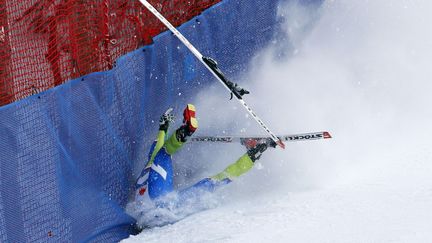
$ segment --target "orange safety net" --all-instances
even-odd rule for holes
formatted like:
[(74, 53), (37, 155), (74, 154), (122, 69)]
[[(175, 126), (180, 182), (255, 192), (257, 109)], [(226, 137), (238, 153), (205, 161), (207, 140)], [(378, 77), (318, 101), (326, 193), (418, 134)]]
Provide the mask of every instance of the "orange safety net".
[[(0, 106), (4, 105), (59, 85), (69, 80), (94, 72), (111, 69), (115, 60), (119, 57), (141, 46), (152, 43), (152, 37), (167, 29), (137, 0), (0, 0)], [(222, 0), (150, 0), (149, 2), (165, 16), (173, 25), (177, 26), (200, 14), (204, 10)]]

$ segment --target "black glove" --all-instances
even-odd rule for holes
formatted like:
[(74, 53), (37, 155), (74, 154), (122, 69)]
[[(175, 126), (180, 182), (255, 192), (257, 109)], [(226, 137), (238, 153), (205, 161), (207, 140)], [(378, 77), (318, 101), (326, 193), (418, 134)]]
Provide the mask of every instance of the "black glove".
[[(227, 84), (230, 89), (235, 91), (241, 96), (246, 95), (244, 94), (248, 94), (251, 93), (247, 90), (243, 88), (236, 83), (230, 82), (232, 81), (227, 81)], [(231, 92), (231, 99), (233, 98), (233, 94)]]
[(163, 131), (167, 132), (169, 125), (172, 122), (174, 122), (175, 118), (176, 117), (172, 114), (171, 113), (173, 109), (174, 108), (170, 108), (160, 117), (159, 124), (159, 130), (163, 130)]
[(272, 139), (268, 138), (263, 138), (265, 139), (251, 139), (243, 141), (242, 142), (243, 146), (244, 144), (248, 150), (247, 153), (250, 158), (254, 162), (260, 158), (263, 152), (267, 150), (268, 146), (269, 147), (275, 148), (277, 145)]
[(236, 83), (234, 83), (234, 89), (242, 96), (246, 94), (247, 94), (251, 93), (247, 90), (243, 88)]
[(249, 149), (247, 152), (248, 156), (251, 158), (252, 162), (254, 162), (260, 158), (263, 152), (267, 150), (268, 146), (266, 143), (260, 143), (262, 144), (258, 144), (253, 148)]

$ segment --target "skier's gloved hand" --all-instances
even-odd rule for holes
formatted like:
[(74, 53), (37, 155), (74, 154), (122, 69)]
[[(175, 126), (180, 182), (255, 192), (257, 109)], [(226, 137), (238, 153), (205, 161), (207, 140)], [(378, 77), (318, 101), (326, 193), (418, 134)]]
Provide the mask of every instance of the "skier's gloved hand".
[(242, 144), (245, 145), (248, 150), (247, 153), (250, 158), (254, 162), (260, 158), (263, 152), (267, 150), (268, 147), (273, 147), (274, 149), (277, 145), (272, 139), (268, 138), (263, 138), (253, 139), (254, 138), (242, 141)]
[(268, 141), (267, 139), (267, 144), (269, 147), (276, 148), (277, 147), (277, 143), (272, 140), (273, 139), (269, 139)]
[(234, 89), (242, 96), (246, 94), (247, 94), (251, 93), (247, 90), (243, 88), (236, 83), (234, 85)]
[(251, 158), (252, 162), (254, 162), (258, 160), (261, 156), (264, 151), (268, 148), (268, 145), (265, 143), (261, 143), (259, 144), (258, 144), (254, 147), (248, 150), (247, 153), (250, 158)]
[[(233, 91), (237, 93), (242, 97), (243, 95), (251, 93), (249, 91), (243, 88), (236, 83), (230, 82), (232, 81), (227, 80), (227, 84), (229, 88)], [(233, 94), (231, 92), (231, 99), (233, 98)]]
[(172, 121), (173, 123), (175, 119), (175, 116), (172, 114), (171, 113), (173, 110), (173, 108), (169, 108), (160, 118), (159, 123), (159, 130), (163, 130), (163, 131), (167, 132), (169, 125)]

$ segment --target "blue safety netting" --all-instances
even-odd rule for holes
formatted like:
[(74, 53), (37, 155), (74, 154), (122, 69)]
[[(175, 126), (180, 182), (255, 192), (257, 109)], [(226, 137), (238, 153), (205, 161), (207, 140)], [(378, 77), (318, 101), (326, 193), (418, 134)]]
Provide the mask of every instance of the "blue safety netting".
[[(34, 96), (0, 108), (0, 242), (80, 242), (85, 241), (114, 242), (124, 238), (133, 232), (134, 219), (124, 212), (134, 178), (133, 169), (136, 164), (145, 162), (146, 153), (145, 148), (151, 141), (158, 126), (154, 122), (169, 105), (176, 104), (184, 105), (196, 91), (216, 81), (191, 53), (168, 31), (156, 37), (153, 45), (139, 49), (120, 58), (113, 70), (88, 75)], [(217, 59), (222, 70), (231, 76), (246, 70), (248, 62), (256, 51), (269, 43), (277, 31), (277, 0), (225, 0), (180, 27), (182, 32), (203, 54)]]

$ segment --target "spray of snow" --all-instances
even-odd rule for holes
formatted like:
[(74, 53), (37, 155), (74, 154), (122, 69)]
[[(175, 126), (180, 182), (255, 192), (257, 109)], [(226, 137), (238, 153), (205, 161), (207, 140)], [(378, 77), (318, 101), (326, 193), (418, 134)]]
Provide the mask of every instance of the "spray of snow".
[[(253, 170), (219, 192), (226, 209), (212, 210), (204, 217), (197, 216), (180, 224), (143, 233), (140, 239), (147, 240), (166, 234), (179, 237), (171, 231), (182, 230), (194, 232), (196, 227), (205, 233), (195, 235), (198, 241), (215, 237), (205, 225), (214, 228), (229, 238), (213, 238), (224, 241), (277, 240), (340, 242), (355, 241), (423, 241), (431, 237), (426, 225), (430, 225), (432, 196), (432, 154), (429, 140), (432, 135), (432, 91), (430, 60), (432, 56), (431, 2), (423, 0), (375, 1), (364, 0), (344, 1), (328, 0), (321, 6), (319, 19), (304, 6), (291, 1), (280, 8), (280, 15), (287, 20), (284, 28), (290, 41), (274, 43), (258, 54), (251, 64), (253, 71), (243, 77), (242, 85), (252, 92), (245, 99), (275, 133), (284, 134), (328, 130), (333, 136), (332, 140), (287, 144), (286, 150), (276, 149), (266, 152)], [(210, 91), (199, 94), (195, 102), (200, 120), (200, 134), (263, 134), (253, 120), (233, 101), (229, 101), (225, 91), (216, 84)], [(184, 162), (176, 165), (179, 171), (177, 182), (180, 187), (206, 176), (216, 173), (245, 152), (241, 146), (202, 144), (193, 158), (185, 151), (178, 160)], [(217, 219), (233, 212), (245, 227), (239, 228), (231, 224), (232, 218), (208, 224), (209, 219)], [(238, 230), (245, 229), (244, 234), (223, 229), (227, 224)], [(380, 228), (380, 232), (372, 233), (374, 227)], [(236, 208), (243, 208), (246, 212), (239, 212)], [(192, 243), (189, 234), (189, 238), (181, 238)], [(260, 216), (259, 211), (270, 216)]]
[[(291, 41), (286, 43), (289, 52), (283, 60), (279, 56), (281, 43), (277, 43), (263, 50), (252, 63), (254, 71), (244, 77), (243, 85), (252, 91), (252, 95), (244, 97), (275, 133), (281, 134), (328, 130), (335, 137), (330, 141), (322, 141), (292, 144), (284, 151), (277, 149), (264, 155), (260, 162), (260, 171), (244, 179), (246, 184), (254, 184), (257, 192), (268, 191), (269, 187), (280, 186), (290, 190), (300, 190), (326, 186), (354, 179), (355, 174), (369, 173), (378, 166), (389, 166), (393, 159), (402, 158), (408, 153), (415, 153), (427, 149), (427, 140), (431, 133), (432, 110), (427, 106), (432, 104), (432, 98), (429, 93), (432, 89), (430, 61), (432, 54), (431, 33), (427, 16), (432, 4), (425, 1), (400, 1), (396, 2), (380, 1), (328, 1), (323, 4), (321, 11), (322, 16), (312, 30), (304, 31), (316, 17), (303, 5), (296, 4), (291, 1), (280, 9), (280, 14), (287, 20), (284, 28)], [(216, 95), (205, 92), (198, 97), (197, 105), (203, 134), (263, 134), (253, 120), (234, 102), (220, 99), (227, 96), (221, 87)], [(241, 147), (229, 149), (227, 145), (219, 145), (209, 152), (208, 146), (194, 160), (205, 162), (206, 173), (220, 169), (220, 165), (229, 163), (242, 153)], [(242, 190), (246, 194), (251, 192)]]

